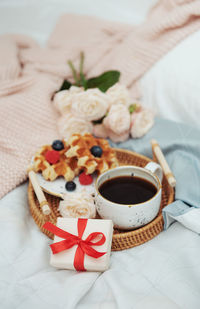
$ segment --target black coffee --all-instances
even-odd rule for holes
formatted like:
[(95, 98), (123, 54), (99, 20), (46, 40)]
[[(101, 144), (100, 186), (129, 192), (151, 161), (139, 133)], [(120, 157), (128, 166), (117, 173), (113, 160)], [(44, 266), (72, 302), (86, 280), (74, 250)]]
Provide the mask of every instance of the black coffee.
[(133, 176), (121, 176), (109, 179), (99, 186), (99, 191), (103, 197), (113, 202), (121, 204), (135, 204), (142, 203), (150, 199), (156, 194), (157, 190), (157, 188), (150, 182), (146, 180), (139, 177)]

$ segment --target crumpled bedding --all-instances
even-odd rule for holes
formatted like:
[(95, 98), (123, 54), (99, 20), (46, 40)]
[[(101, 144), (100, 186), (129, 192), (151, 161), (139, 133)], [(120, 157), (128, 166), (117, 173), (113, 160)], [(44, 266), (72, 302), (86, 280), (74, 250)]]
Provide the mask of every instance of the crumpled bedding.
[[(118, 252), (112, 252), (110, 269), (104, 273), (77, 273), (73, 271), (57, 270), (49, 266), (49, 239), (41, 233), (30, 215), (27, 198), (27, 182), (9, 193), (0, 202), (0, 308), (10, 309), (17, 308), (44, 309), (79, 308), (84, 309), (107, 308), (112, 309), (116, 308), (153, 309), (157, 308), (168, 309), (178, 308), (185, 309), (200, 309), (200, 266), (199, 262), (200, 250), (200, 242), (199, 235), (185, 228), (179, 223), (175, 223), (166, 230), (150, 241), (138, 247)], [(198, 125), (198, 89), (199, 74), (198, 65), (199, 32), (190, 36), (159, 61), (143, 78), (141, 88), (144, 96), (143, 101), (146, 106), (154, 107), (161, 116), (177, 120), (189, 122)], [(95, 7), (92, 1), (87, 1), (87, 5), (81, 1), (70, 1), (62, 0), (49, 2), (37, 0), (28, 1), (2, 0), (0, 4), (1, 34), (12, 32), (22, 33), (31, 36), (43, 45), (60, 15), (64, 12), (70, 12), (97, 16), (130, 23), (138, 23), (142, 21), (153, 1), (118, 1), (117, 8), (115, 2), (102, 0)], [(195, 150), (199, 147), (199, 132), (188, 126), (185, 131), (179, 124), (169, 122), (168, 128), (172, 127), (170, 137), (176, 136), (176, 143), (196, 141)], [(149, 140), (154, 135), (152, 130), (145, 140), (135, 141), (129, 148), (140, 151), (149, 156), (151, 155)], [(170, 159), (170, 147), (164, 148), (167, 159), (174, 168), (178, 159), (173, 154)], [(187, 172), (183, 165), (184, 177), (187, 183)], [(164, 140), (159, 140), (162, 148), (166, 146)], [(188, 72), (189, 67), (191, 71), (189, 81), (187, 84)], [(196, 183), (194, 188), (198, 191), (200, 186)], [(180, 68), (185, 71), (180, 78)], [(191, 103), (193, 101), (193, 109), (188, 109)], [(195, 100), (191, 100), (191, 94), (195, 95)], [(191, 58), (186, 67), (187, 57)], [(177, 68), (177, 58), (180, 62)], [(197, 72), (194, 77), (194, 68)], [(191, 77), (193, 86), (191, 89)]]
[[(110, 268), (105, 273), (89, 272), (79, 272), (64, 270), (57, 270), (49, 265), (50, 249), (48, 245), (52, 242), (48, 237), (42, 234), (30, 215), (27, 198), (27, 182), (4, 197), (0, 202), (0, 265), (1, 269), (0, 284), (0, 300), (1, 308), (40, 308), (44, 309), (63, 308), (133, 308), (139, 309), (164, 308), (199, 309), (200, 303), (200, 289), (199, 285), (200, 267), (198, 260), (200, 253), (200, 239), (198, 234), (187, 229), (178, 223), (175, 223), (152, 240), (140, 246), (117, 252), (112, 252)], [(179, 181), (181, 177), (181, 187), (185, 182), (184, 193), (189, 198), (192, 188), (199, 188), (196, 176), (187, 183), (191, 166), (182, 164), (182, 170), (176, 171), (179, 153), (184, 153), (186, 158), (198, 154), (199, 148), (198, 143), (199, 131), (194, 128), (158, 118), (154, 127), (144, 138), (121, 143), (118, 147), (127, 148), (151, 156), (151, 149), (149, 141), (153, 137), (158, 140), (177, 179), (177, 193), (180, 192)], [(191, 154), (191, 149), (197, 151)], [(196, 167), (200, 169), (200, 162)]]

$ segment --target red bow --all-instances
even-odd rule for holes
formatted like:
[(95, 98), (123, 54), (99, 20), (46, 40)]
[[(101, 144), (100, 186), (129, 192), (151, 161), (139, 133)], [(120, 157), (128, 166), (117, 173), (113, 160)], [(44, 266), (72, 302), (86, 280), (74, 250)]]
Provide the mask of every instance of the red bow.
[[(94, 232), (89, 235), (84, 241), (82, 238), (82, 236), (85, 230), (87, 223), (87, 219), (78, 219), (77, 225), (78, 231), (78, 236), (72, 234), (59, 228), (53, 224), (49, 222), (46, 222), (42, 227), (46, 229), (59, 237), (63, 238), (65, 239), (61, 241), (50, 245), (53, 254), (56, 254), (62, 251), (70, 248), (74, 246), (74, 245), (78, 245), (78, 246), (75, 253), (74, 261), (74, 265), (75, 269), (79, 271), (83, 271), (87, 269), (84, 268), (84, 255), (86, 254), (94, 258), (98, 258), (104, 255), (107, 252), (99, 252), (92, 248), (91, 246), (100, 246), (104, 244), (106, 239), (105, 235), (103, 233), (99, 232)], [(102, 236), (99, 241), (93, 242), (91, 242), (98, 236)]]

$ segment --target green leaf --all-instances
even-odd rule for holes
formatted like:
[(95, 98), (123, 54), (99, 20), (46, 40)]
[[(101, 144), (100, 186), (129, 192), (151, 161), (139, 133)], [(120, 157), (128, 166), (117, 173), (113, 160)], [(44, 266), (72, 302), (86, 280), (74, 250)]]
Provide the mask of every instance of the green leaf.
[(77, 86), (79, 83), (79, 81), (78, 74), (74, 66), (74, 65), (70, 59), (68, 62), (68, 64), (72, 72), (75, 83)]
[(133, 103), (135, 104), (131, 104), (129, 107), (129, 113), (131, 114), (136, 111), (138, 105), (136, 104), (138, 103)]
[(80, 87), (81, 85), (84, 89), (85, 91), (87, 88), (87, 81), (84, 74), (82, 73), (80, 73), (80, 83), (79, 81)]
[(129, 107), (129, 113), (132, 114), (134, 112), (135, 108), (133, 104), (132, 103)]
[(67, 90), (73, 85), (67, 80), (64, 80), (62, 85), (58, 91)]
[(87, 84), (87, 88), (99, 88), (102, 92), (106, 92), (109, 88), (119, 81), (120, 73), (121, 72), (117, 71), (111, 70), (113, 71), (109, 71), (105, 72), (102, 74), (100, 76), (88, 79)]

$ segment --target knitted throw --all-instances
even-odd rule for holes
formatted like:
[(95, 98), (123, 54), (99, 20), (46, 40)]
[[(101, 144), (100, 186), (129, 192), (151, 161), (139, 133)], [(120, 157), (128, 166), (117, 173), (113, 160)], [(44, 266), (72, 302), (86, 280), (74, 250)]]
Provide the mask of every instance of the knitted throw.
[(45, 48), (41, 48), (30, 38), (19, 35), (6, 35), (0, 37), (0, 163), (0, 198), (27, 178), (26, 168), (32, 156), (41, 145), (51, 143), (54, 139), (59, 138), (56, 126), (58, 116), (52, 105), (51, 98), (53, 93), (58, 90), (64, 77), (69, 79), (72, 77), (66, 61), (70, 59), (76, 63), (79, 58), (80, 51), (84, 51), (86, 58), (85, 66), (88, 77), (94, 76), (106, 70), (115, 69), (121, 72), (121, 82), (129, 87), (133, 98), (138, 97), (137, 83), (141, 77), (151, 66), (180, 41), (187, 36), (200, 28), (200, 0), (161, 0), (153, 7), (144, 23), (137, 27), (101, 20), (96, 18), (71, 15), (65, 15), (61, 17)]

